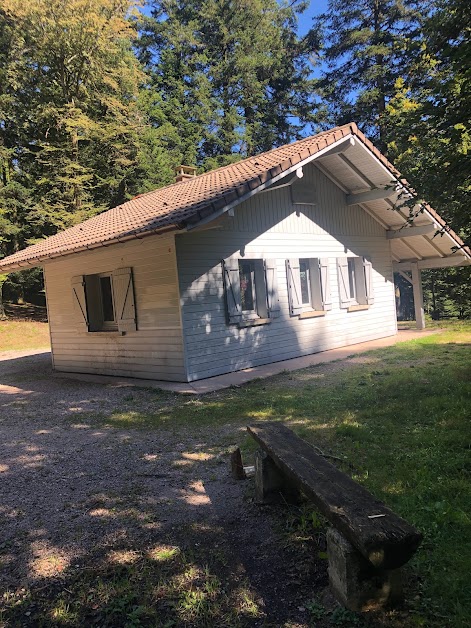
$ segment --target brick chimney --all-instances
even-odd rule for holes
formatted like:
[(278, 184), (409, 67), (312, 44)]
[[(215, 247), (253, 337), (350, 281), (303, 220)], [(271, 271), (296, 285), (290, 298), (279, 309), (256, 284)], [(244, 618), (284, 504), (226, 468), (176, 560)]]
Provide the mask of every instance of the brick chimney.
[(196, 177), (197, 168), (190, 166), (181, 165), (175, 168), (176, 177), (175, 181), (178, 182)]

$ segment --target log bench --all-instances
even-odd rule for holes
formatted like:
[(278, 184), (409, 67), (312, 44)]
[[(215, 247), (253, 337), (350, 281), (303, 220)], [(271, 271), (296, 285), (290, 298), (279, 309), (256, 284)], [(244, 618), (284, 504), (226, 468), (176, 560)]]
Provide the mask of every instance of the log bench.
[(289, 502), (299, 491), (312, 501), (316, 508), (334, 526), (327, 532), (327, 550), (329, 565), (329, 581), (334, 594), (343, 605), (352, 610), (365, 610), (393, 604), (401, 596), (401, 584), (400, 569), (414, 554), (422, 539), (421, 533), (388, 508), (364, 488), (328, 461), (309, 444), (297, 436), (287, 427), (279, 423), (268, 422), (254, 426), (248, 426), (247, 430), (260, 446), (255, 458), (255, 485), (257, 501), (264, 503), (274, 503), (281, 497)]

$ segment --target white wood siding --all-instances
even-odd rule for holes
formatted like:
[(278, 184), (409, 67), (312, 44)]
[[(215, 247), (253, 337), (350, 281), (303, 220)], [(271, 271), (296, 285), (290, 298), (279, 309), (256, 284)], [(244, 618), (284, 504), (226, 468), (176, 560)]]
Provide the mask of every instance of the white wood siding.
[[(151, 237), (69, 256), (63, 259), (49, 262), (45, 266), (50, 327), (54, 366), (57, 371), (102, 374), (179, 381), (185, 381), (182, 332), (176, 266), (174, 235), (170, 234)], [(71, 277), (110, 271), (123, 267), (132, 267), (133, 271), (137, 319), (137, 330), (125, 334), (77, 331), (71, 286)]]
[[(289, 187), (257, 195), (235, 210), (235, 216), (224, 218), (219, 229), (176, 235), (176, 241), (186, 359), (189, 381), (392, 335), (397, 332), (391, 254), (384, 228), (358, 206), (347, 207), (344, 193), (313, 165), (306, 169), (301, 184), (311, 186), (314, 205), (292, 205)], [(277, 259), (278, 285), (282, 315), (266, 325), (244, 328), (226, 324), (221, 259), (242, 255), (251, 258)], [(300, 319), (289, 315), (285, 259), (315, 257), (329, 258), (332, 308), (323, 318)], [(369, 255), (373, 265), (374, 303), (368, 310), (352, 312), (340, 309), (337, 279), (336, 257)]]

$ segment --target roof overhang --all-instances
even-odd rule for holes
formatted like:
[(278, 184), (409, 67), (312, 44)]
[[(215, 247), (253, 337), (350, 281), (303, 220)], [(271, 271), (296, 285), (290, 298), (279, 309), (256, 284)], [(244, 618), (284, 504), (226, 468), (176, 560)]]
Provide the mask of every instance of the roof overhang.
[(415, 192), (393, 167), (387, 167), (371, 148), (356, 135), (351, 133), (262, 184), (210, 215), (186, 227), (187, 230), (193, 230), (204, 226), (227, 213), (231, 214), (236, 207), (258, 193), (271, 191), (290, 185), (295, 185), (302, 178), (303, 168), (312, 162), (346, 194), (346, 211), (355, 206), (360, 207), (375, 219), (386, 230), (386, 237), (390, 244), (394, 270), (410, 270), (412, 264), (417, 263), (419, 269), (445, 268), (471, 264), (471, 253), (458, 236), (432, 208), (424, 203), (419, 203), (412, 208), (413, 220), (410, 216), (410, 200), (416, 197)]
[[(389, 161), (373, 145), (354, 124), (339, 127), (193, 178), (140, 196), (28, 248), (0, 261), (0, 273), (43, 265), (50, 260), (171, 231), (200, 229), (229, 213), (256, 194), (293, 185), (293, 193), (301, 190), (299, 182), (306, 166), (316, 167), (335, 183), (345, 194), (345, 212), (360, 208), (374, 218), (384, 229), (395, 267), (402, 271), (411, 268), (440, 268), (471, 264), (471, 252), (459, 237), (429, 205), (417, 202), (410, 216), (411, 199), (417, 198), (414, 191)], [(305, 197), (301, 194), (298, 202), (302, 204)]]

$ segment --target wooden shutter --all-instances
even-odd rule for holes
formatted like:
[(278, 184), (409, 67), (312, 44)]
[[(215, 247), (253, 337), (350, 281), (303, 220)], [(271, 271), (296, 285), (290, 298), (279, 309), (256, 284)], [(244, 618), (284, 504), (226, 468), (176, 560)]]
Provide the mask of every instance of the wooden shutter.
[(372, 305), (374, 302), (373, 274), (372, 264), (371, 261), (366, 258), (363, 258), (363, 264), (365, 280), (366, 302), (368, 305)]
[(267, 259), (265, 262), (265, 277), (267, 294), (268, 312), (268, 318), (275, 318), (280, 316), (280, 306), (278, 292), (277, 269), (277, 261), (273, 259)]
[(131, 268), (121, 268), (112, 272), (113, 295), (116, 320), (118, 325), (118, 331), (123, 332), (136, 331), (137, 327), (136, 320), (136, 313), (134, 293), (133, 277)]
[(319, 258), (309, 258), (309, 278), (310, 282), (311, 304), (312, 308), (316, 311), (321, 311), (323, 307), (321, 285), (320, 269), (319, 262)]
[(338, 258), (337, 261), (339, 292), (340, 308), (348, 308), (351, 303), (349, 285), (348, 258)]
[(240, 289), (239, 260), (235, 259), (228, 259), (222, 261), (225, 292), (225, 297), (228, 320), (230, 324), (241, 322), (242, 317), (242, 313)]
[(71, 281), (73, 295), (72, 293), (77, 326), (79, 331), (89, 331), (89, 325), (87, 307), (85, 288), (85, 277), (81, 275), (73, 277)]
[(290, 313), (292, 316), (299, 315), (302, 311), (302, 297), (301, 292), (300, 269), (299, 259), (288, 259), (286, 262), (286, 266), (288, 289), (288, 293)]
[(322, 310), (332, 310), (332, 302), (330, 286), (329, 267), (329, 258), (321, 258), (319, 261), (320, 274), (322, 294)]

